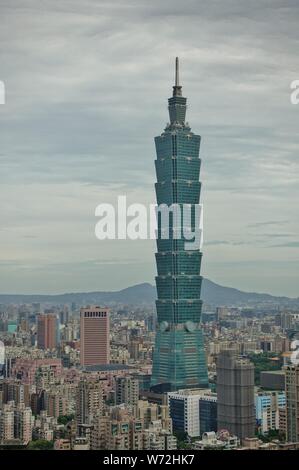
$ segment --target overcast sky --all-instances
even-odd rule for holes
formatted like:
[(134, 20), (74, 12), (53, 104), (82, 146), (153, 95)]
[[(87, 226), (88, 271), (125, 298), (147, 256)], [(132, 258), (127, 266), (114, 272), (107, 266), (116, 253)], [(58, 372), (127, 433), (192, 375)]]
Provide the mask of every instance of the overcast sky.
[(155, 203), (154, 137), (162, 132), (168, 120), (167, 101), (172, 91), (175, 55), (180, 56), (183, 93), (188, 99), (187, 118), (194, 132), (202, 136), (202, 201), (204, 205), (204, 250), (203, 275), (218, 283), (249, 291), (267, 292), (277, 295), (298, 296), (299, 258), (299, 157), (299, 107), (290, 103), (290, 83), (299, 77), (298, 0), (208, 0), (151, 0), (0, 0), (0, 78), (6, 85), (6, 104), (0, 107), (0, 248), (0, 293), (54, 293), (72, 291), (114, 290), (145, 281), (155, 283), (154, 241), (100, 241), (95, 238), (95, 207), (102, 202), (116, 202), (117, 195), (127, 195), (129, 202)]

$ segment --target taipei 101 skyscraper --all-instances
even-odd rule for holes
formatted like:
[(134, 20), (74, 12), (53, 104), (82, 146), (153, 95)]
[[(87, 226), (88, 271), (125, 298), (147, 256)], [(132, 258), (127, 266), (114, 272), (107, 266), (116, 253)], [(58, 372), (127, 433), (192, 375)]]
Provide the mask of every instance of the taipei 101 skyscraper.
[[(200, 298), (202, 279), (200, 273), (202, 253), (198, 246), (187, 250), (185, 240), (174, 235), (175, 229), (174, 218), (170, 216), (168, 237), (161, 236), (162, 230), (161, 217), (158, 217), (158, 230), (156, 259), (157, 267), (156, 285), (158, 298), (156, 302), (157, 314), (157, 328), (153, 359), (153, 368), (151, 384), (151, 389), (158, 392), (171, 391), (186, 388), (201, 388), (208, 387), (208, 380), (202, 330), (200, 325), (202, 304)], [(191, 209), (191, 226), (195, 225), (195, 219), (194, 214), (199, 205), (201, 185), (199, 179), (201, 161), (199, 155), (201, 137), (193, 133), (185, 121), (186, 109), (186, 98), (182, 96), (182, 88), (179, 83), (179, 61), (176, 57), (175, 82), (173, 89), (173, 95), (168, 101), (170, 121), (162, 134), (155, 138), (157, 158), (155, 162), (157, 181), (155, 186), (158, 207), (163, 204), (169, 208), (174, 204), (183, 209), (183, 205), (188, 205)]]

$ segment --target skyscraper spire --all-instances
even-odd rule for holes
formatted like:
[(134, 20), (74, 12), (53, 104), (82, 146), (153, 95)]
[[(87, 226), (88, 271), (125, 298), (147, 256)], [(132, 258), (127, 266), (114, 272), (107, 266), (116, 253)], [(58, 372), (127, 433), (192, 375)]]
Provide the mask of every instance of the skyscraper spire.
[(175, 84), (173, 87), (173, 96), (182, 96), (182, 88), (179, 84), (179, 59), (180, 58), (176, 57), (175, 64)]
[(176, 57), (175, 68), (175, 86), (179, 86), (179, 59), (180, 58)]

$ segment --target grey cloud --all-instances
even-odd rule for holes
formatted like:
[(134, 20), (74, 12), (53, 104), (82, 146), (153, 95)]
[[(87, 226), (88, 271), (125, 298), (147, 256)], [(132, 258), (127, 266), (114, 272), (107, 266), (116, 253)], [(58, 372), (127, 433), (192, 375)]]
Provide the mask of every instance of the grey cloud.
[(206, 247), (207, 246), (212, 246), (225, 245), (236, 246), (247, 245), (251, 243), (248, 241), (236, 241), (218, 240), (213, 240), (215, 241), (205, 242)]
[(273, 226), (280, 225), (284, 225), (288, 223), (290, 221), (286, 220), (270, 220), (272, 221), (256, 222), (258, 223), (248, 225), (249, 228), (256, 228), (261, 227), (275, 225)]
[(280, 243), (282, 244), (272, 245), (272, 246), (276, 248), (299, 248), (299, 241), (289, 241), (291, 242)]
[[(202, 135), (202, 197), (205, 209), (205, 238), (204, 269), (207, 276), (225, 284), (227, 278), (237, 286), (248, 281), (248, 290), (255, 282), (238, 262), (249, 255), (257, 264), (262, 256), (283, 257), (286, 251), (268, 247), (266, 255), (259, 251), (263, 244), (256, 232), (281, 217), (285, 232), (298, 233), (298, 112), (299, 108), (290, 104), (290, 82), (298, 77), (297, 63), (299, 6), (297, 0), (246, 0), (178, 1), (118, 0), (114, 2), (90, 0), (14, 0), (3, 0), (0, 7), (2, 20), (0, 34), (1, 73), (7, 89), (7, 104), (0, 107), (1, 154), (0, 158), (1, 224), (6, 230), (0, 229), (3, 262), (14, 253), (20, 262), (33, 266), (45, 265), (43, 276), (32, 276), (30, 285), (22, 274), (0, 272), (6, 281), (0, 289), (18, 291), (37, 289), (46, 293), (55, 290), (55, 282), (71, 290), (73, 281), (79, 290), (104, 283), (108, 289), (124, 287), (130, 282), (153, 281), (155, 266), (152, 244), (138, 253), (139, 266), (120, 267), (116, 276), (107, 264), (107, 274), (97, 265), (84, 265), (86, 259), (97, 259), (98, 249), (93, 237), (95, 205), (107, 197), (113, 198), (126, 192), (137, 201), (154, 199), (154, 136), (161, 132), (167, 121), (167, 99), (170, 95), (173, 78), (173, 57), (181, 56), (181, 74), (184, 92), (188, 98), (188, 119), (194, 131)], [(276, 293), (275, 273), (265, 258), (264, 270), (256, 269), (257, 286)], [(126, 244), (117, 249), (120, 264), (136, 258), (134, 245)], [(294, 293), (286, 264), (280, 267), (282, 288), (289, 295)], [(54, 256), (61, 260), (48, 276), (45, 270)], [(68, 262), (76, 252), (76, 274), (72, 277)], [(215, 265), (213, 243), (222, 264)], [(109, 260), (113, 255), (117, 245), (107, 247)], [(255, 229), (253, 237), (248, 238), (249, 229)], [(225, 264), (237, 267), (228, 272)], [(287, 251), (295, 256), (294, 246)]]

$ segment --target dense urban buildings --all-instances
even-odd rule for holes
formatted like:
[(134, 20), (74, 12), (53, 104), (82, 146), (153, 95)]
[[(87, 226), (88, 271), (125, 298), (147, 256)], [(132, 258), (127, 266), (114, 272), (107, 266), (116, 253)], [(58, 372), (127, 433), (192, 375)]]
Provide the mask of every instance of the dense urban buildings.
[[(41, 445), (58, 450), (75, 449), (161, 450), (178, 448), (201, 449), (295, 449), (299, 447), (297, 427), (298, 420), (296, 392), (298, 370), (292, 362), (289, 335), (293, 335), (297, 324), (290, 322), (292, 329), (285, 331), (285, 314), (267, 306), (245, 307), (221, 307), (216, 315), (216, 306), (204, 306), (206, 315), (201, 324), (204, 337), (210, 388), (187, 387), (173, 391), (156, 391), (151, 389), (152, 353), (156, 341), (152, 326), (153, 305), (129, 306), (122, 304), (111, 306), (109, 315), (110, 331), (109, 339), (111, 360), (109, 364), (81, 365), (80, 342), (82, 311), (93, 310), (79, 304), (71, 313), (71, 305), (0, 305), (0, 339), (5, 343), (4, 374), (0, 382), (0, 448), (28, 448)], [(56, 349), (41, 349), (37, 347), (38, 314), (47, 315), (50, 310), (60, 319), (59, 334)], [(17, 324), (16, 330), (7, 329), (9, 322)], [(271, 351), (263, 350), (266, 343), (271, 345)]]
[(80, 361), (83, 366), (107, 364), (110, 362), (110, 341), (109, 310), (107, 309), (95, 306), (84, 308), (82, 308), (80, 312)]
[[(186, 99), (182, 95), (182, 88), (179, 83), (178, 57), (176, 64), (175, 86), (173, 88), (173, 95), (168, 101), (168, 105), (170, 121), (161, 136), (155, 138), (157, 158), (156, 163), (157, 182), (155, 186), (158, 207), (164, 204), (169, 208), (176, 206), (169, 220), (165, 222), (161, 213), (158, 219), (157, 252), (156, 256), (157, 270), (156, 284), (158, 297), (156, 304), (158, 321), (153, 361), (152, 388), (156, 390), (173, 391), (184, 388), (200, 388), (208, 386), (208, 380), (202, 331), (200, 325), (202, 304), (200, 297), (202, 278), (200, 274), (201, 260), (202, 255), (199, 244), (194, 241), (192, 246), (186, 247), (186, 240), (182, 233), (177, 233), (185, 221), (187, 204), (191, 213), (189, 228), (193, 233), (197, 228), (198, 221), (196, 216), (199, 212), (200, 190), (199, 174), (201, 161), (199, 157), (200, 136), (193, 133), (185, 119), (186, 113)], [(180, 214), (176, 216), (175, 210), (179, 210)]]

